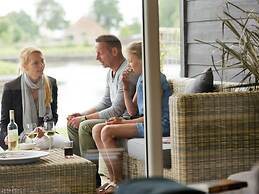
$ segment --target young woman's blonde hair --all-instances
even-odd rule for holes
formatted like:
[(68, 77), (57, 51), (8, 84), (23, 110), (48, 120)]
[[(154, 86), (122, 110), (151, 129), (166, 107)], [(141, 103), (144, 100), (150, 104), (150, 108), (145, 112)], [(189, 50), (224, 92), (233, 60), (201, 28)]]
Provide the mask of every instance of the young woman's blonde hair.
[[(33, 47), (27, 47), (23, 49), (20, 54), (20, 73), (23, 72), (24, 72), (24, 65), (29, 63), (30, 55), (34, 53), (38, 53), (42, 55), (43, 57), (42, 51), (40, 49)], [(52, 93), (48, 77), (43, 74), (43, 78), (45, 91), (45, 100), (44, 102), (46, 107), (50, 107), (51, 101), (52, 103)]]
[(127, 48), (127, 52), (135, 55), (141, 60), (142, 60), (142, 42), (138, 41), (139, 42), (133, 42), (129, 44)]

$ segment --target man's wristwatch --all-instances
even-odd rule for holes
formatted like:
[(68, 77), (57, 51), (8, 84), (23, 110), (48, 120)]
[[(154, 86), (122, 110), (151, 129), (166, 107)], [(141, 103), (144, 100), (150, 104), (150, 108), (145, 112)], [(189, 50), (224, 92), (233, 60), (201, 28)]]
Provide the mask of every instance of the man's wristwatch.
[(86, 116), (81, 116), (80, 118), (80, 122), (82, 122), (86, 120)]

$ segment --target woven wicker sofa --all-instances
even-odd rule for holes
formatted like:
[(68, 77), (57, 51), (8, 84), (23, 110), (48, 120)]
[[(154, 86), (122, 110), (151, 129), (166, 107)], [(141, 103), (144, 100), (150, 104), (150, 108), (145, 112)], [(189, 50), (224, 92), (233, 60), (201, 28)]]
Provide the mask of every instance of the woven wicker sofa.
[[(216, 179), (225, 178), (234, 173), (250, 169), (259, 158), (259, 91), (254, 92), (244, 91), (235, 92), (231, 91), (205, 93), (183, 94), (184, 88), (193, 80), (184, 78), (174, 80), (169, 80), (173, 90), (173, 94), (169, 100), (170, 111), (171, 143), (171, 169), (164, 169), (164, 176), (182, 183), (191, 183)], [(130, 157), (126, 150), (123, 154), (123, 171), (125, 178), (132, 178), (144, 176), (144, 162), (131, 156)], [(220, 88), (217, 84), (215, 88)]]
[[(214, 82), (215, 92), (209, 93), (203, 93), (183, 94), (184, 89), (193, 79), (180, 78), (175, 80), (169, 80), (174, 94), (169, 98), (171, 135), (170, 139), (171, 155), (171, 169), (164, 168), (164, 176), (185, 184), (217, 179), (226, 178), (230, 175), (241, 171), (250, 170), (254, 163), (259, 160), (259, 91), (230, 91), (218, 92), (220, 85)], [(125, 179), (134, 178), (144, 176), (144, 161), (137, 158), (128, 153), (127, 145), (123, 154), (123, 172)], [(103, 163), (101, 162), (100, 172), (106, 174), (103, 168)], [(231, 83), (226, 83), (223, 85), (228, 85)], [(138, 147), (136, 143), (132, 145)]]

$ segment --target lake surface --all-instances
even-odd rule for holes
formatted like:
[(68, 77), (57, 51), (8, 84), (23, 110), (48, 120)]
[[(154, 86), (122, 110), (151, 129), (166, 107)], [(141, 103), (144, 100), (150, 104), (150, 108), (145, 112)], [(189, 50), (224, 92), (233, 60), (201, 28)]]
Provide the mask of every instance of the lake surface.
[[(100, 101), (104, 93), (106, 79), (106, 75), (108, 70), (101, 65), (92, 64), (94, 65), (82, 65), (78, 62), (69, 62), (62, 65), (55, 66), (51, 65), (46, 68), (45, 71), (46, 74), (53, 77), (57, 79), (58, 83), (58, 109), (59, 119), (56, 127), (66, 127), (66, 119), (67, 115), (76, 112), (82, 112), (87, 109), (92, 107)], [(168, 78), (174, 78), (179, 77), (180, 73), (180, 65), (169, 65), (162, 68)]]
[(67, 65), (55, 67), (51, 67), (46, 69), (46, 75), (52, 76), (56, 78), (58, 82), (58, 112), (59, 116), (58, 127), (66, 127), (66, 119), (67, 115), (76, 112), (82, 112), (96, 104), (101, 98), (104, 92), (105, 84), (105, 79), (108, 69), (103, 68), (101, 65), (81, 65), (72, 63)]

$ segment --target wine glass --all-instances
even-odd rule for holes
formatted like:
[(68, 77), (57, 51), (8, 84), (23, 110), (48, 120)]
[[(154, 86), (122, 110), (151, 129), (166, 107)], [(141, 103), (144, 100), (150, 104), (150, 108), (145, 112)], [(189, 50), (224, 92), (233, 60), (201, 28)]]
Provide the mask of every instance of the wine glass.
[(27, 138), (28, 137), (31, 141), (29, 142), (33, 142), (34, 139), (37, 135), (36, 131), (35, 133), (34, 130), (37, 126), (37, 124), (35, 123), (29, 123), (25, 125), (27, 126), (24, 128), (24, 132), (26, 136), (26, 140)]
[(52, 146), (52, 140), (53, 136), (55, 133), (55, 125), (53, 121), (45, 121), (44, 124), (44, 130), (49, 138), (49, 150), (51, 150)]

